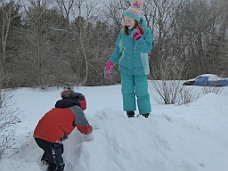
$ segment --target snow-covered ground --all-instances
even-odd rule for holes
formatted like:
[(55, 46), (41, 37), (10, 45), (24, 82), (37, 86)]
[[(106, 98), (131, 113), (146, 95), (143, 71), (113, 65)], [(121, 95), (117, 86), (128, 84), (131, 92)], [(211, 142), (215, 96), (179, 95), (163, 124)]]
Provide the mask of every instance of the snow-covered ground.
[[(153, 110), (149, 118), (139, 117), (128, 119), (122, 109), (122, 103), (121, 88), (119, 84), (114, 86), (86, 87), (78, 87), (73, 90), (78, 91), (82, 93), (86, 96), (88, 107), (85, 112), (87, 118), (94, 129), (93, 133), (89, 137), (81, 134), (76, 130), (73, 131), (68, 140), (64, 141), (64, 152), (63, 157), (66, 164), (65, 171), (152, 171), (228, 171), (228, 104), (228, 97), (225, 92), (223, 96), (211, 93), (203, 95), (196, 101), (187, 106), (163, 105), (156, 103), (151, 96), (152, 109)], [(40, 171), (46, 169), (40, 163), (40, 159), (43, 152), (36, 144), (32, 136), (35, 127), (39, 119), (49, 110), (53, 107), (56, 101), (60, 99), (60, 93), (62, 89), (54, 88), (44, 91), (38, 89), (24, 88), (20, 88), (14, 92), (15, 96), (13, 98), (16, 102), (15, 107), (19, 107), (25, 115), (15, 131), (17, 136), (25, 137), (23, 141), (19, 141), (17, 145), (20, 149), (10, 157), (3, 160), (0, 164), (0, 171)], [(152, 97), (154, 92), (150, 86), (150, 92)], [(226, 87), (224, 92), (228, 91), (228, 87)]]

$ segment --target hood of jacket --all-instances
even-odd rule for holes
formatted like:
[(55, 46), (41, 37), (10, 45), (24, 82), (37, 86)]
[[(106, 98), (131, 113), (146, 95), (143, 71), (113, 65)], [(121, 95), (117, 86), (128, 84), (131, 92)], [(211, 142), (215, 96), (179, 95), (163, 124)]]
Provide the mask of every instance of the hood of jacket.
[(142, 28), (146, 29), (147, 28), (145, 20), (141, 17), (140, 19), (140, 23), (142, 27)]
[(63, 98), (65, 99), (58, 100), (55, 105), (56, 108), (65, 108), (70, 107), (76, 105), (80, 107), (81, 107), (78, 101), (70, 98)]

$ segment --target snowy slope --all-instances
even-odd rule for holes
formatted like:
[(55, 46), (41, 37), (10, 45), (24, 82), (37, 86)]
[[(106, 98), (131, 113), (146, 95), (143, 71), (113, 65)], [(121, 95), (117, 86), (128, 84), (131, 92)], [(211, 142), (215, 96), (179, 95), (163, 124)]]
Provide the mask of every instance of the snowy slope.
[[(127, 118), (122, 110), (122, 103), (120, 89), (120, 85), (114, 86), (92, 87), (80, 87), (74, 91), (79, 91), (85, 94), (88, 102), (88, 108), (86, 112), (87, 117), (94, 130), (90, 136), (81, 135), (77, 130), (73, 131), (68, 140), (64, 142), (65, 150), (63, 156), (66, 166), (65, 171), (135, 171), (141, 170), (150, 171), (228, 171), (228, 138), (227, 134), (228, 128), (228, 96), (224, 95), (208, 94), (203, 96), (188, 106), (160, 105), (152, 101), (153, 111), (151, 116), (147, 119), (143, 117), (131, 118)], [(35, 143), (32, 136), (33, 130), (40, 117), (54, 105), (55, 101), (59, 99), (60, 89), (54, 89), (46, 91), (42, 91), (35, 89), (22, 88), (16, 91), (14, 97), (17, 101), (16, 105), (25, 110), (26, 116), (17, 129), (17, 134), (26, 135), (25, 142), (17, 144), (21, 149), (11, 157), (3, 160), (0, 164), (0, 170), (5, 171), (38, 171), (46, 169), (40, 165), (40, 159), (42, 152)]]

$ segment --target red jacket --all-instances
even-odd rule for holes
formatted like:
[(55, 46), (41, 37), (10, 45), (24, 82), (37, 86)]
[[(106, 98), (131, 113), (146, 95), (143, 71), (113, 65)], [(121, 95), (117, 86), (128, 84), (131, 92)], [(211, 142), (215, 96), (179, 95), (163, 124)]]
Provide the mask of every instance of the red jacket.
[(76, 105), (71, 107), (65, 108), (54, 108), (45, 114), (39, 121), (35, 129), (34, 133), (34, 137), (42, 139), (46, 141), (56, 143), (61, 141), (67, 137), (73, 130), (76, 126), (80, 132), (84, 134), (88, 134), (92, 132), (92, 126), (90, 126), (83, 112), (79, 106)]

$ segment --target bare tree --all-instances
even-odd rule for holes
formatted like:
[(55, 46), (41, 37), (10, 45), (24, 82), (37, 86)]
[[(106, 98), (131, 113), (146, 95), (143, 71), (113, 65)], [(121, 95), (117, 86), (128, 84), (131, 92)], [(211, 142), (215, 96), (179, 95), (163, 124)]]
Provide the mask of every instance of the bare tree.
[(228, 12), (227, 10), (228, 6), (228, 2), (223, 0), (218, 0), (220, 1), (212, 1), (211, 7), (213, 15), (217, 15), (213, 23), (214, 23), (210, 32), (213, 35), (210, 37), (213, 37), (211, 41), (209, 40), (207, 43), (208, 48), (207, 52), (207, 57), (210, 57), (210, 63), (214, 65), (210, 66), (213, 70), (211, 71), (213, 72), (221, 76), (221, 77), (226, 76), (228, 76), (228, 55), (227, 57), (228, 51), (228, 47), (227, 49), (228, 41), (228, 31), (227, 33), (228, 27)]
[[(18, 20), (20, 25), (13, 25), (18, 28), (16, 33), (10, 33), (12, 26), (6, 24), (13, 21), (19, 14), (10, 12), (10, 8), (5, 8), (1, 8), (1, 40), (0, 49), (1, 64), (0, 81), (9, 78), (14, 78), (7, 83), (17, 86), (39, 86), (60, 84), (95, 85), (119, 83), (118, 71), (113, 69), (114, 78), (110, 80), (103, 79), (103, 72), (105, 63), (111, 54), (114, 48), (116, 39), (123, 24), (123, 13), (131, 4), (132, 0), (124, 0), (112, 1), (102, 4), (98, 1), (86, 0), (85, 1), (79, 0), (28, 0), (20, 2), (26, 3), (25, 8), (20, 12), (24, 12), (22, 21)], [(150, 79), (175, 80), (186, 79), (194, 77), (200, 74), (209, 72), (223, 76), (228, 75), (227, 44), (227, 1), (223, 0), (213, 0), (209, 1), (201, 0), (187, 0), (183, 1), (179, 0), (170, 1), (164, 0), (146, 0), (142, 14), (146, 20), (147, 26), (152, 30), (154, 38), (153, 49), (149, 55), (151, 70)], [(4, 1), (0, 0), (4, 7)]]
[[(183, 56), (183, 52), (181, 52), (175, 51), (174, 47), (175, 43), (177, 43), (172, 40), (173, 39), (172, 35), (175, 22), (179, 12), (183, 6), (183, 2), (176, 0), (178, 1), (169, 1), (163, 0), (161, 1), (156, 0), (152, 1), (147, 1), (145, 16), (145, 17), (148, 22), (150, 27), (153, 32), (154, 40), (152, 53), (150, 54), (151, 58), (150, 57), (151, 71), (151, 77), (155, 79), (159, 79), (163, 76), (162, 71), (164, 73), (163, 69), (166, 67), (161, 64), (163, 64), (167, 65), (167, 61), (169, 61), (174, 65), (181, 62), (181, 61), (173, 63), (176, 60), (182, 56)], [(179, 66), (175, 66), (177, 67), (171, 67), (169, 68), (174, 69), (174, 71), (177, 71)], [(171, 72), (169, 70), (169, 72), (165, 72), (169, 78), (168, 74)], [(181, 74), (181, 72), (178, 73)], [(174, 77), (174, 75), (171, 76)]]
[[(101, 10), (102, 6), (98, 2), (86, 0), (87, 1), (77, 0), (75, 1), (72, 9), (72, 11), (68, 12), (72, 14), (72, 19), (69, 28), (69, 37), (66, 49), (66, 55), (70, 62), (73, 71), (76, 78), (76, 83), (81, 85), (92, 84), (97, 84), (101, 81), (100, 77), (103, 77), (103, 69), (96, 66), (99, 64), (102, 51), (105, 40), (105, 36), (107, 36), (108, 30), (100, 18), (101, 16)], [(99, 27), (104, 30), (99, 30)]]
[(44, 48), (45, 40), (44, 36), (43, 17), (46, 9), (47, 11), (46, 5), (46, 1), (36, 0), (38, 1), (30, 1), (31, 7), (26, 7), (25, 5), (25, 10), (28, 17), (27, 18), (27, 22), (29, 27), (27, 35), (25, 38), (24, 42), (28, 43), (28, 45), (32, 45), (31, 47), (27, 46), (28, 50), (30, 51), (31, 57), (35, 59), (36, 60), (35, 65), (36, 63), (37, 82), (40, 87), (44, 86), (43, 85), (43, 75), (44, 73), (42, 72), (43, 66), (42, 68), (43, 62), (42, 57)]
[(224, 55), (224, 46), (227, 39), (226, 36), (226, 20), (224, 20), (224, 16), (227, 16), (227, 10), (225, 11), (221, 4), (226, 5), (220, 1), (207, 1), (202, 0), (198, 1), (187, 1), (182, 9), (180, 14), (175, 23), (175, 27), (178, 32), (179, 40), (177, 43), (178, 46), (182, 48), (182, 52), (184, 52), (184, 59), (188, 65), (185, 71), (185, 78), (194, 77), (200, 74), (205, 73), (212, 73), (220, 75), (220, 72), (225, 70), (223, 69), (221, 62)]
[[(37, 84), (42, 88), (47, 85), (47, 83), (51, 84), (53, 83), (58, 84), (63, 81), (62, 79), (68, 80), (68, 76), (65, 76), (64, 72), (70, 73), (69, 69), (66, 69), (70, 66), (66, 61), (62, 61), (61, 57), (64, 53), (62, 49), (63, 44), (66, 42), (67, 36), (67, 31), (68, 21), (59, 14), (55, 8), (48, 9), (48, 1), (42, 1), (38, 0), (35, 2), (30, 0), (30, 6), (25, 6), (25, 16), (23, 22), (25, 23), (25, 27), (21, 31), (21, 37), (25, 46), (21, 46), (21, 54), (20, 58), (24, 60), (24, 66), (27, 65), (24, 69), (30, 69), (30, 72), (27, 72), (27, 77), (30, 73), (31, 80)], [(60, 66), (63, 69), (59, 70)]]
[(67, 20), (69, 24), (71, 19), (69, 18), (71, 17), (70, 15), (72, 11), (72, 9), (75, 3), (75, 0), (68, 0), (68, 4), (65, 0), (55, 0), (58, 5), (58, 9), (60, 9), (60, 13), (64, 16), (63, 17), (67, 19)]
[(17, 17), (18, 17), (18, 13), (14, 13), (15, 9), (15, 5), (16, 6), (13, 1), (10, 1), (10, 3), (5, 3), (3, 2), (5, 1), (1, 0), (0, 8), (1, 24), (0, 28), (1, 33), (0, 52), (0, 102), (1, 100), (1, 90), (3, 87), (3, 83), (8, 81), (9, 80), (5, 80), (9, 78), (6, 70), (7, 64), (7, 60), (8, 62), (10, 57), (11, 56), (7, 55), (7, 45), (9, 45), (9, 40), (10, 28), (11, 30), (13, 20)]
[(18, 138), (18, 136), (16, 140), (15, 136), (15, 129), (17, 125), (17, 124), (21, 122), (20, 120), (22, 116), (23, 116), (21, 112), (18, 108), (14, 108), (14, 103), (12, 100), (13, 95), (11, 89), (7, 89), (3, 91), (2, 92), (2, 102), (0, 108), (0, 160), (9, 155), (10, 151), (14, 149), (16, 144), (23, 138)]

